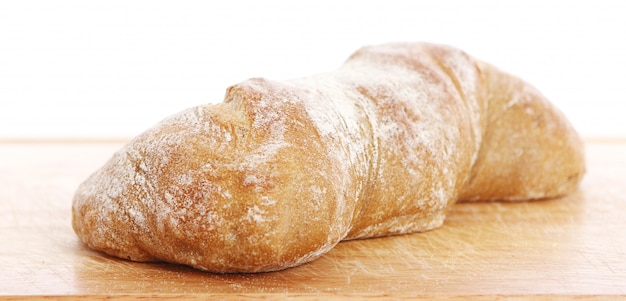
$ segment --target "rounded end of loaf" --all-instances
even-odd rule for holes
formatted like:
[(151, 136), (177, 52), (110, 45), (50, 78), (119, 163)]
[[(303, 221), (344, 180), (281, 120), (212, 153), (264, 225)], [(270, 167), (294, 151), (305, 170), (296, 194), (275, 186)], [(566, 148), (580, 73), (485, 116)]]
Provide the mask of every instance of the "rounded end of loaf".
[(297, 102), (281, 102), (291, 96), (280, 91), (280, 87), (266, 80), (256, 79), (229, 88), (224, 103), (193, 108), (172, 116), (133, 140), (78, 188), (73, 204), (73, 225), (78, 236), (92, 248), (117, 257), (138, 261), (164, 261), (189, 265), (202, 270), (221, 273), (274, 271), (302, 264), (321, 256), (341, 240), (347, 231), (346, 215), (351, 212), (345, 203), (343, 188), (336, 185), (342, 174), (329, 160), (328, 151), (316, 138), (315, 130)]
[(459, 198), (463, 200), (499, 200), (512, 201), (554, 198), (569, 194), (575, 190), (585, 173), (584, 146), (580, 137), (564, 115), (531, 85), (513, 76), (486, 64), (480, 64), (487, 92), (484, 96), (488, 106), (486, 129), (483, 135), (483, 141), (466, 188)]
[(143, 262), (158, 261), (158, 259), (146, 252), (141, 247), (137, 245), (128, 230), (128, 226), (119, 226), (122, 225), (130, 225), (133, 223), (126, 214), (121, 214), (121, 209), (118, 203), (114, 201), (108, 196), (102, 196), (101, 194), (113, 187), (118, 188), (115, 184), (107, 183), (101, 175), (103, 171), (101, 170), (94, 174), (79, 186), (73, 198), (72, 215), (72, 226), (74, 231), (81, 240), (91, 248), (109, 255), (130, 260)]

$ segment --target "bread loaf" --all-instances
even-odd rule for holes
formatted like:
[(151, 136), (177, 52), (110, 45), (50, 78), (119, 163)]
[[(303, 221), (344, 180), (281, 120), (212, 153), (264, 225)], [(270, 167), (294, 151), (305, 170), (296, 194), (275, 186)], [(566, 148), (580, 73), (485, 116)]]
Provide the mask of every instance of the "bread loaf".
[(357, 51), (336, 71), (292, 80), (278, 81), (256, 78), (228, 87), (223, 103), (197, 106), (171, 116), (132, 140), (78, 188), (73, 201), (73, 227), (79, 238), (92, 248), (111, 255), (136, 261), (163, 261), (183, 264), (214, 272), (255, 272), (280, 270), (314, 260), (343, 240), (401, 234), (430, 230), (441, 226), (448, 211), (459, 200), (494, 200), (513, 201), (560, 197), (574, 190), (585, 172), (582, 142), (563, 115), (529, 84), (451, 47), (422, 43), (406, 43), (365, 47)]

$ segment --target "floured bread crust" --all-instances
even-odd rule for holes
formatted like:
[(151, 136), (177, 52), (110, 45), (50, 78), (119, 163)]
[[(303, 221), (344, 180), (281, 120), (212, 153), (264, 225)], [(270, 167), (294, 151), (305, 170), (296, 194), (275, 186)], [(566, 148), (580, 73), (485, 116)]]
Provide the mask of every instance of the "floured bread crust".
[(197, 106), (171, 116), (131, 141), (79, 187), (73, 201), (73, 227), (78, 236), (92, 248), (119, 257), (137, 261), (164, 261), (184, 264), (213, 272), (254, 272), (278, 270), (308, 262), (327, 252), (342, 240), (418, 232), (439, 228), (452, 205), (459, 200), (526, 200), (561, 196), (574, 190), (584, 173), (583, 144), (564, 116), (530, 85), (450, 47), (421, 43), (407, 43), (366, 47), (359, 50), (339, 69), (333, 72), (280, 82), (257, 78), (229, 87), (223, 103)]

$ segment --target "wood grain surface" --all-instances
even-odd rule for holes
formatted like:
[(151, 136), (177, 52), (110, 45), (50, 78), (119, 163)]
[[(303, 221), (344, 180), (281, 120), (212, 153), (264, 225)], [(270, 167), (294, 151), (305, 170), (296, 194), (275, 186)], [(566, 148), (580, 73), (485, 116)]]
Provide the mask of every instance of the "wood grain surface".
[(70, 208), (73, 193), (79, 183), (111, 156), (122, 143), (0, 143), (0, 299), (28, 299), (49, 296), (56, 298), (115, 298), (129, 300), (148, 298), (178, 299), (182, 297), (201, 299), (268, 299), (289, 297), (306, 299), (371, 298), (466, 299), (551, 299), (555, 297), (600, 300), (626, 297), (626, 143), (622, 141), (587, 143), (588, 172), (578, 192), (566, 198), (522, 203), (458, 203), (441, 228), (426, 233), (344, 242), (316, 261), (284, 271), (259, 274), (212, 274), (177, 265), (136, 263), (109, 257), (91, 250), (81, 243), (72, 231)]

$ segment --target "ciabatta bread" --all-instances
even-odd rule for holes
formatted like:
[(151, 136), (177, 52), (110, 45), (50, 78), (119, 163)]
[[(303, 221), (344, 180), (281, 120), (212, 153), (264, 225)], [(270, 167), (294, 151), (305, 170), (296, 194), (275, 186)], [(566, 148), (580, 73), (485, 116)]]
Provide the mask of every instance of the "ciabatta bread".
[(257, 78), (229, 87), (223, 103), (196, 106), (170, 117), (131, 141), (78, 188), (73, 203), (73, 227), (80, 238), (92, 248), (119, 257), (139, 261), (164, 261), (189, 265), (204, 270), (218, 272), (254, 272), (278, 270), (308, 262), (327, 252), (342, 240), (426, 231), (441, 226), (448, 211), (458, 200), (499, 200), (512, 201), (558, 197), (573, 191), (584, 174), (583, 145), (571, 124), (535, 88), (519, 79), (450, 47), (419, 43), (365, 47), (354, 53), (342, 67), (333, 72), (280, 82)]

